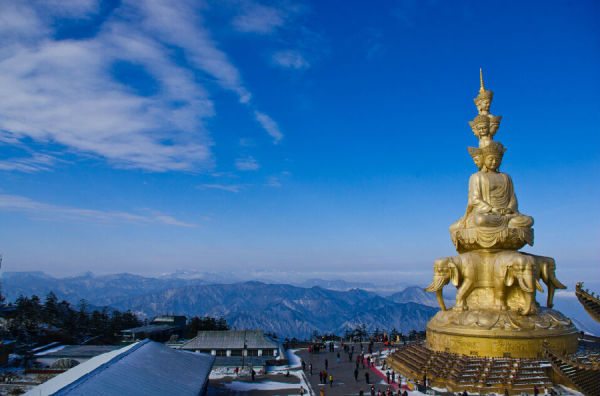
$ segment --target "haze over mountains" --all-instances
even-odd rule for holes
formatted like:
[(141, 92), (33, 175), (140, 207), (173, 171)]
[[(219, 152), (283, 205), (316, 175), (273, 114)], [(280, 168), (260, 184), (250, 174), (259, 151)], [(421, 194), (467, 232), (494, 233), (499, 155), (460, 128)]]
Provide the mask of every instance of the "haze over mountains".
[[(372, 284), (312, 279), (303, 282), (298, 285), (266, 283), (255, 281), (239, 282), (235, 279), (225, 284), (221, 276), (201, 277), (197, 274), (183, 273), (170, 274), (155, 278), (129, 274), (119, 274), (96, 276), (90, 273), (68, 278), (55, 278), (42, 272), (6, 272), (1, 277), (2, 292), (8, 301), (13, 301), (20, 295), (38, 295), (42, 300), (51, 290), (60, 298), (75, 304), (84, 298), (93, 306), (106, 306), (121, 310), (131, 310), (143, 317), (151, 318), (156, 315), (167, 314), (223, 316), (233, 328), (255, 328), (277, 333), (281, 337), (293, 337), (304, 338), (314, 331), (341, 334), (348, 328), (354, 328), (363, 323), (370, 329), (396, 329), (405, 333), (414, 330), (423, 330), (428, 320), (439, 309), (434, 294), (424, 292), (421, 286), (410, 286), (389, 295), (389, 288), (382, 288)], [(598, 334), (598, 330), (573, 298), (557, 296), (557, 305), (564, 313), (573, 318), (577, 326), (583, 330)], [(363, 290), (359, 285), (379, 292)], [(543, 296), (539, 296), (537, 301), (544, 301)], [(451, 297), (449, 289), (446, 298)]]

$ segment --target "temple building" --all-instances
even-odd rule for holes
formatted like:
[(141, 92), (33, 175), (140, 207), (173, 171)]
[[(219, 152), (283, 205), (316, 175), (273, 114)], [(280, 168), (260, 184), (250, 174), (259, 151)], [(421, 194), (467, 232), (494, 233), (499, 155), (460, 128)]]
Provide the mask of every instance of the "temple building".
[(148, 325), (122, 330), (121, 332), (124, 342), (132, 342), (141, 340), (147, 338), (149, 338), (155, 341), (163, 342), (169, 340), (174, 335), (180, 337), (184, 335), (186, 328), (186, 316), (177, 316), (165, 315), (155, 317)]
[(229, 330), (227, 331), (199, 331), (196, 337), (182, 344), (179, 349), (210, 354), (216, 356), (254, 356), (277, 357), (279, 353), (279, 344), (265, 335), (263, 330)]

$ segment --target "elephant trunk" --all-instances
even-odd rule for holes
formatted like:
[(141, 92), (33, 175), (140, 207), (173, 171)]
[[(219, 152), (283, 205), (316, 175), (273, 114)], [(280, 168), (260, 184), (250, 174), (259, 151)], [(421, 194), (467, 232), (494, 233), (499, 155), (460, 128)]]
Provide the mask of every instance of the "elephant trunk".
[(534, 292), (534, 285), (533, 274), (531, 270), (526, 270), (521, 273), (518, 276), (519, 285), (523, 291), (529, 294)]
[(555, 286), (554, 286), (551, 281), (550, 284), (548, 286), (547, 305), (548, 308), (552, 308), (553, 306), (553, 299), (555, 291)]
[(532, 311), (532, 305), (534, 302), (533, 297), (533, 293), (524, 293), (525, 297), (525, 304), (524, 308), (521, 313), (524, 315), (527, 315), (531, 313)]
[(553, 299), (556, 289), (566, 289), (566, 286), (559, 281), (554, 274), (554, 270), (555, 266), (554, 265), (549, 268), (546, 266), (542, 266), (542, 275), (544, 280), (548, 286), (547, 307), (552, 309), (553, 305)]
[(436, 291), (436, 296), (438, 303), (440, 306), (442, 311), (446, 311), (446, 308), (443, 296), (443, 291), (442, 289), (438, 289), (440, 290)]
[(525, 299), (525, 305), (522, 311), (522, 315), (529, 315), (533, 310), (532, 304), (536, 303), (534, 297), (536, 288), (532, 268), (525, 268), (519, 273), (518, 278), (519, 285), (524, 293)]
[(443, 311), (446, 311), (446, 309), (443, 297), (443, 288), (450, 280), (446, 277), (438, 276), (434, 276), (433, 282), (427, 288), (423, 289), (428, 292), (435, 292), (438, 303)]

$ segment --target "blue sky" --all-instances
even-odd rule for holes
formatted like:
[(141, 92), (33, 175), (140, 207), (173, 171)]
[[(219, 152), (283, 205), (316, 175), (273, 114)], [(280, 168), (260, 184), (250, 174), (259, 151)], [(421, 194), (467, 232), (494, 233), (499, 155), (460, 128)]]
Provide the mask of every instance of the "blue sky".
[(130, 272), (152, 275), (181, 269), (270, 273), (298, 277), (314, 276), (428, 282), (434, 258), (454, 254), (447, 227), (465, 212), (468, 176), (476, 170), (465, 147), (478, 144), (467, 123), (477, 114), (472, 100), (479, 88), (479, 67), (483, 67), (486, 86), (495, 92), (492, 113), (505, 116), (496, 138), (508, 147), (501, 169), (513, 177), (521, 212), (535, 217), (535, 246), (524, 250), (557, 258), (559, 277), (567, 283), (580, 279), (599, 279), (600, 241), (600, 28), (597, 22), (600, 8), (598, 1), (453, 1), (276, 1), (20, 1), (0, 0), (0, 215), (0, 238), (5, 271), (41, 270), (54, 274)]

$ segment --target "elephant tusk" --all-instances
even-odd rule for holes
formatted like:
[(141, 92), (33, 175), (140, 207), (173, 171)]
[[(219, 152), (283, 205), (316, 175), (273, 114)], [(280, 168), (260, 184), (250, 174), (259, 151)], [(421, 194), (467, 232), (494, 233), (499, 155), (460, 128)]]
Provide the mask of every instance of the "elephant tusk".
[(429, 292), (436, 292), (441, 289), (447, 284), (449, 280), (444, 278), (434, 278), (433, 282), (428, 287), (424, 289), (424, 291)]
[(540, 292), (544, 292), (544, 290), (539, 281), (537, 280), (535, 281), (536, 285), (535, 285), (537, 290)]
[(522, 290), (528, 293), (531, 293), (535, 290), (532, 288), (527, 286), (523, 278), (524, 277), (519, 276), (518, 278), (519, 284)]
[(555, 276), (551, 276), (550, 280), (553, 285), (558, 289), (567, 289), (567, 286), (566, 286), (559, 281)]

